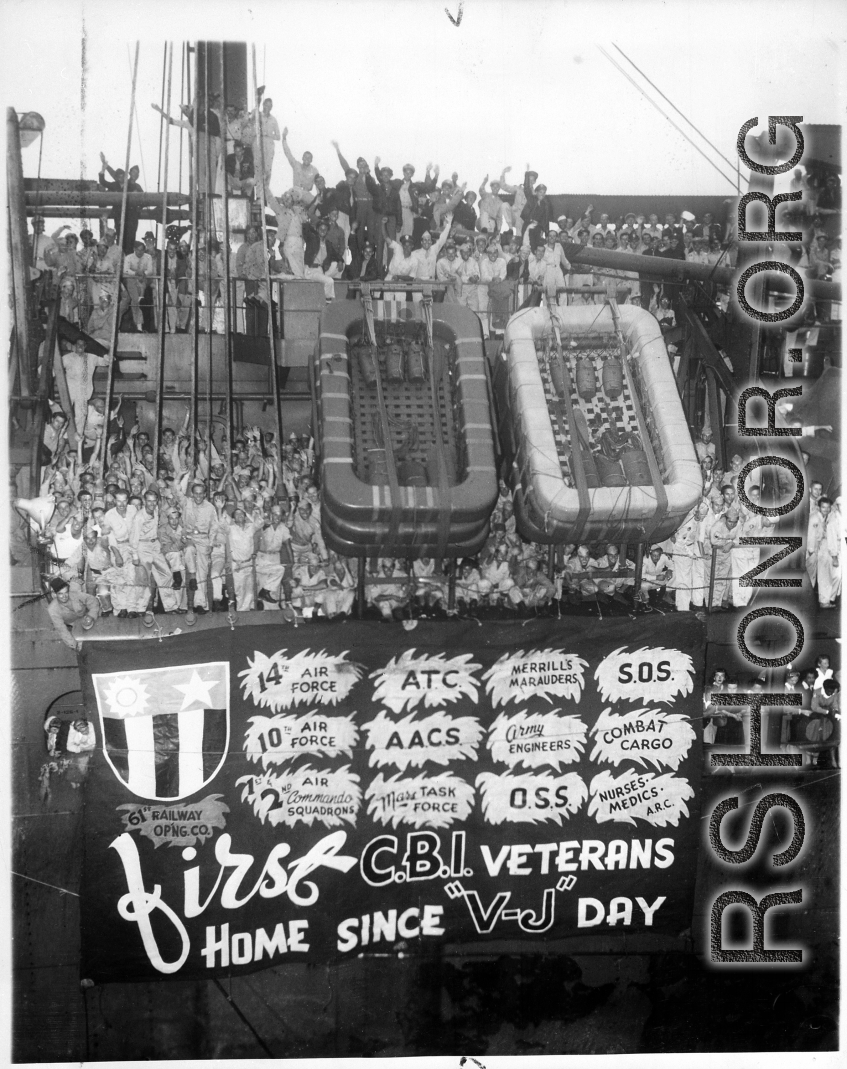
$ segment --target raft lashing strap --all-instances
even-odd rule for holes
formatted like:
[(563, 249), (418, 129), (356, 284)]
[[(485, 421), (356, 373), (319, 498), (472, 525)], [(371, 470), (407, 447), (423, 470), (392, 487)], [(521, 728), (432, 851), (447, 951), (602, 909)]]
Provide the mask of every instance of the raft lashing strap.
[(389, 547), (396, 543), (401, 517), (402, 508), (399, 483), (388, 415), (383, 390), (376, 331), (374, 320), (372, 299), (369, 286), (363, 284), (361, 293), (366, 326), (374, 352), (375, 384), (377, 399), (379, 422), (381, 429), (386, 462), (386, 473), (388, 478), (390, 503), (389, 527), (386, 542)]
[[(452, 502), (449, 467), (443, 437), (436, 377), (436, 363), (440, 365), (443, 377), (449, 375), (449, 371), (447, 361), (436, 361), (434, 348), (432, 294), (423, 294), (423, 315), (427, 336), (428, 346), (431, 357), (427, 362), (431, 401), (433, 408), (434, 420), (438, 497), (439, 505), (436, 559), (439, 564), (445, 556), (449, 539)], [(449, 398), (450, 392), (445, 381), (445, 398)]]
[(550, 353), (551, 369), (551, 382), (553, 382), (552, 365), (554, 360), (558, 367), (563, 385), (563, 397), (559, 395), (553, 384), (554, 401), (561, 432), (570, 442), (573, 475), (578, 493), (579, 505), (575, 529), (571, 538), (578, 543), (586, 524), (591, 510), (591, 504), (582, 453), (582, 437), (577, 426), (571, 395), (570, 373), (561, 349), (561, 338), (552, 303), (548, 295), (547, 308), (551, 322), (554, 340), (554, 351)]
[(645, 524), (645, 543), (650, 542), (653, 534), (665, 518), (668, 510), (668, 499), (638, 394), (633, 379), (627, 347), (620, 323), (620, 317), (617, 301), (611, 297), (607, 299), (621, 351), (620, 357), (633, 406), (643, 447), (646, 455), (653, 488), (656, 494), (657, 505), (652, 524), (648, 528)]

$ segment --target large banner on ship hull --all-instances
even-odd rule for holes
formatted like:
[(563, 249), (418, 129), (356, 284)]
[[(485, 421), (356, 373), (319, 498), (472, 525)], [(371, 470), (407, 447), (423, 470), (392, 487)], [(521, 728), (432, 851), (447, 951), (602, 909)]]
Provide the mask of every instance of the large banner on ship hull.
[(87, 643), (81, 658), (84, 694), (99, 739), (86, 783), (84, 872), (82, 889), (83, 975), (97, 982), (232, 975), (295, 961), (325, 961), (372, 953), (412, 954), (428, 945), (523, 940), (528, 951), (568, 937), (678, 935), (690, 927), (699, 832), (703, 627), (687, 615), (641, 618), (634, 638), (632, 621), (536, 620), (521, 623), (424, 622), (410, 630), (382, 623), (244, 626), (151, 640)]

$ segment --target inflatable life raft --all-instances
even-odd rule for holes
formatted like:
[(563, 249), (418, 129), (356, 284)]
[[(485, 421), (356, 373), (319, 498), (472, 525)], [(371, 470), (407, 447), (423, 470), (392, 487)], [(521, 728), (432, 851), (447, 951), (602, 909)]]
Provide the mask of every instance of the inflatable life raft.
[(366, 289), (361, 301), (341, 300), (328, 305), (322, 317), (319, 347), (313, 362), (313, 392), (321, 473), (321, 517), (326, 545), (347, 556), (459, 557), (479, 551), (487, 536), (489, 519), (498, 495), (489, 388), (479, 321), (466, 307), (434, 303), (427, 295), (417, 302), (372, 299)]
[(540, 307), (519, 311), (510, 320), (505, 333), (505, 346), (494, 375), (500, 418), (500, 440), (508, 461), (518, 527), (524, 538), (548, 544), (600, 541), (646, 543), (665, 539), (679, 527), (702, 493), (701, 473), (659, 325), (653, 316), (638, 307), (605, 304)]

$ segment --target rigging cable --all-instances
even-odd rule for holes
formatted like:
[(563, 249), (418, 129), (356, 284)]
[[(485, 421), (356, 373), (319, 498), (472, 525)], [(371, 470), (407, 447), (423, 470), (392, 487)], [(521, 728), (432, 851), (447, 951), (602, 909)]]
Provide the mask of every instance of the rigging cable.
[[(211, 158), (211, 145), (212, 141), (211, 120), (214, 113), (211, 108), (209, 97), (209, 59), (210, 53), (209, 42), (203, 42), (204, 85), (203, 102), (203, 119), (205, 130), (205, 245), (205, 298), (208, 366), (207, 373), (207, 474), (211, 485), (211, 475), (213, 452), (212, 430), (213, 406), (213, 327), (215, 296), (213, 291), (212, 246), (212, 235), (217, 235), (214, 214), (214, 200), (217, 170), (212, 175)], [(199, 131), (199, 112), (196, 117)]]
[[(145, 187), (147, 185), (146, 170), (143, 153), (143, 146), (136, 104), (133, 104), (133, 113), (138, 135), (139, 154), (141, 161), (141, 172)], [(131, 62), (128, 45), (128, 60), (131, 70)]]
[[(165, 352), (166, 342), (165, 331), (168, 312), (167, 303), (167, 269), (168, 265), (167, 248), (169, 142), (169, 124), (165, 125), (164, 161), (159, 160), (159, 171), (163, 173), (162, 214), (163, 248), (160, 253), (159, 285), (160, 289), (158, 302), (159, 326), (158, 364), (156, 390), (156, 409), (154, 415), (154, 464), (159, 465), (159, 456), (163, 401)], [(167, 92), (167, 113), (170, 114), (173, 58), (173, 43), (171, 42), (169, 59), (167, 59), (167, 44), (166, 42)], [(178, 298), (175, 287), (173, 316), (178, 317)]]
[(728, 176), (690, 138), (662, 109), (614, 59), (602, 46), (598, 44), (598, 49), (609, 61), (636, 89), (681, 135), (709, 164), (715, 170), (736, 189), (736, 181)]
[(191, 386), (191, 468), (196, 472), (198, 458), (197, 454), (198, 414), (198, 384), (199, 360), (198, 307), (199, 205), (200, 194), (198, 181), (199, 169), (199, 41), (195, 41), (194, 83), (193, 106), (190, 112), (193, 137), (189, 139), (193, 169), (189, 175), (189, 181), (192, 192), (192, 277), (191, 300), (192, 338)]
[[(41, 171), (44, 134), (42, 129), (39, 138), (39, 152), (37, 170), (36, 193), (33, 218), (37, 218), (41, 192)], [(38, 243), (37, 234), (33, 241), (32, 256), (32, 266), (34, 267), (37, 257)]]
[[(184, 43), (181, 50), (180, 89), (180, 115), (183, 115), (183, 106), (185, 102), (185, 82), (186, 74), (185, 70), (187, 49), (187, 43)], [(182, 174), (183, 152), (183, 127), (179, 126), (179, 133), (178, 175), (178, 192), (182, 194)]]
[[(232, 422), (232, 322), (231, 299), (230, 258), (230, 238), (228, 212), (228, 188), (226, 166), (226, 133), (222, 130), (223, 140), (222, 209), (223, 243), (224, 297), (223, 303), (225, 344), (224, 353), (226, 400), (226, 445), (229, 450), (233, 441)], [(225, 41), (220, 43), (220, 76), (222, 111), (226, 116), (227, 91), (225, 53)], [(281, 455), (282, 443), (278, 443)]]
[[(160, 114), (159, 142), (158, 151), (157, 180), (157, 192), (161, 192), (162, 176), (162, 145), (163, 131), (167, 129), (169, 125), (166, 121), (164, 115)], [(163, 111), (165, 110), (165, 92), (166, 72), (168, 57), (168, 44), (166, 40), (164, 47), (162, 74), (162, 84), (160, 101), (160, 105)], [(168, 98), (168, 106), (167, 111), (170, 115), (170, 101)]]
[[(613, 46), (647, 82), (699, 135), (718, 155), (730, 168), (738, 166), (738, 156), (734, 162), (726, 157), (686, 115), (678, 108), (672, 102), (651, 80), (622, 50), (618, 45), (612, 42)], [(740, 184), (737, 179), (736, 184), (740, 195)]]
[(254, 98), (256, 102), (254, 110), (256, 143), (259, 151), (260, 191), (260, 202), (263, 249), (263, 258), (265, 266), (264, 277), (268, 310), (269, 356), (272, 373), (272, 384), (274, 403), (277, 420), (277, 486), (283, 485), (283, 428), (278, 370), (274, 340), (274, 306), (271, 289), (267, 237), (265, 173), (263, 135), (257, 93), (257, 69), (256, 50), (255, 43), (252, 47), (252, 77)]
[[(119, 258), (115, 279), (113, 316), (109, 351), (111, 357), (108, 368), (106, 392), (105, 419), (102, 439), (101, 474), (104, 480), (109, 462), (109, 453), (108, 446), (115, 364), (117, 356), (117, 339), (120, 323), (120, 295), (123, 271), (123, 253)], [(130, 158), (132, 143), (132, 132), (136, 93), (139, 51), (139, 41), (135, 46), (132, 80), (130, 109), (121, 206), (120, 223), (118, 239), (123, 248), (126, 219)]]

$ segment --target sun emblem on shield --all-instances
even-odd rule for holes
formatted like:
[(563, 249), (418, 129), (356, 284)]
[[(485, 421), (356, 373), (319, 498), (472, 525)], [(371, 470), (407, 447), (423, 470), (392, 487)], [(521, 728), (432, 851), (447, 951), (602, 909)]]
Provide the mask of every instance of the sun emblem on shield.
[(223, 765), (229, 744), (229, 662), (208, 663), (92, 675), (99, 712), (103, 753), (114, 774), (133, 794), (150, 800), (175, 801), (187, 797), (208, 786)]
[(111, 715), (135, 716), (144, 714), (147, 710), (149, 696), (147, 688), (139, 679), (128, 676), (116, 679), (108, 686), (105, 692), (105, 696)]

